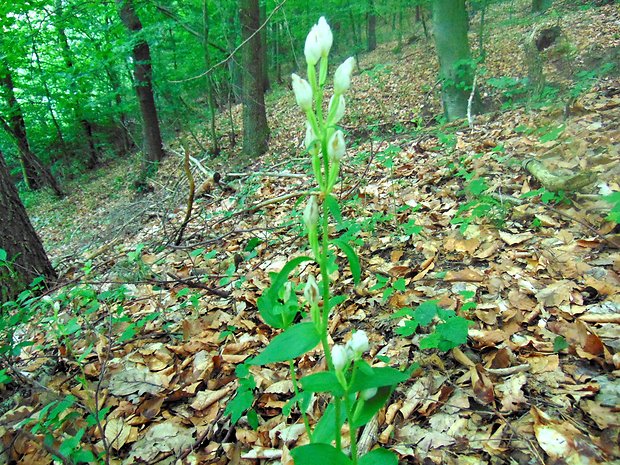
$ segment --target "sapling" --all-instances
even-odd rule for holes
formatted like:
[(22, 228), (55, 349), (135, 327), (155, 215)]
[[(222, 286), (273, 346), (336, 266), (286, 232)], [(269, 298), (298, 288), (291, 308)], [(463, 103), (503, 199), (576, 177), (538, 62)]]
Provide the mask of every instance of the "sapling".
[[(334, 465), (380, 464), (397, 465), (397, 456), (384, 448), (375, 449), (358, 458), (357, 433), (384, 405), (396, 385), (409, 378), (410, 370), (404, 372), (388, 367), (371, 366), (363, 357), (370, 347), (365, 331), (354, 332), (346, 344), (330, 347), (328, 333), (330, 314), (346, 298), (332, 295), (330, 276), (335, 269), (335, 249), (342, 251), (348, 259), (354, 282), (360, 282), (360, 262), (353, 248), (344, 239), (329, 237), (329, 216), (340, 217), (340, 207), (332, 192), (338, 180), (341, 160), (346, 154), (345, 134), (337, 126), (346, 110), (346, 95), (351, 85), (351, 76), (355, 63), (353, 56), (347, 59), (334, 71), (333, 90), (325, 115), (323, 106), (328, 74), (328, 59), (333, 40), (332, 31), (322, 16), (308, 34), (304, 49), (307, 65), (307, 80), (293, 73), (292, 84), (297, 104), (305, 114), (305, 147), (310, 157), (316, 188), (308, 200), (303, 215), (311, 256), (304, 255), (291, 259), (278, 274), (272, 275), (272, 284), (256, 302), (263, 320), (273, 327), (282, 330), (259, 355), (248, 361), (246, 366), (288, 362), (295, 394), (291, 402), (299, 407), (310, 443), (291, 450), (296, 465), (313, 465), (319, 463)], [(327, 369), (298, 379), (294, 360), (321, 344)], [(240, 416), (239, 410), (250, 408), (252, 401), (249, 391), (255, 386), (246, 380), (251, 376), (248, 368), (236, 370), (241, 378), (237, 396), (226, 409), (236, 421)], [(314, 262), (319, 267), (319, 277), (309, 274), (303, 288), (304, 302), (300, 303), (289, 275), (304, 262)], [(328, 392), (333, 398), (313, 430), (305, 413), (312, 395)], [(349, 449), (343, 448), (341, 432), (346, 421), (349, 432)], [(308, 309), (300, 323), (293, 323), (304, 309)]]

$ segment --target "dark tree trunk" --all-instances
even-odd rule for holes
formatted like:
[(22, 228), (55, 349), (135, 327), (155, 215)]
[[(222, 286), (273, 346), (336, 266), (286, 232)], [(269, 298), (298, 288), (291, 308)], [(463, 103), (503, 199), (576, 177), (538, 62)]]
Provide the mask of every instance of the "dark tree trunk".
[[(468, 102), (472, 89), (474, 73), (474, 68), (468, 40), (468, 18), (464, 0), (433, 0), (432, 5), (433, 33), (440, 66), (440, 76), (442, 80), (442, 101), (445, 115), (449, 122), (466, 116), (468, 112)], [(480, 98), (476, 91), (472, 104), (472, 114), (479, 113), (481, 109)]]
[(57, 196), (62, 196), (63, 194), (56, 180), (47, 167), (42, 164), (32, 151), (28, 140), (25, 121), (21, 107), (15, 95), (14, 86), (11, 72), (7, 62), (3, 57), (0, 61), (0, 88), (8, 105), (9, 117), (8, 122), (0, 117), (0, 125), (15, 141), (20, 154), (20, 161), (26, 186), (30, 189), (36, 190), (47, 184), (52, 188)]
[(376, 12), (375, 7), (374, 0), (368, 0), (367, 25), (367, 51), (369, 52), (375, 50), (377, 45), (376, 32)]
[(244, 124), (243, 133), (243, 153), (247, 156), (255, 156), (263, 154), (267, 149), (268, 144), (269, 130), (267, 123), (264, 99), (264, 92), (261, 73), (262, 67), (261, 61), (263, 56), (261, 52), (260, 34), (255, 34), (259, 26), (259, 9), (258, 0), (240, 0), (240, 17), (242, 36), (243, 41), (249, 40), (242, 48), (242, 70), (243, 74), (242, 85), (243, 120)]
[[(260, 37), (261, 71), (263, 91), (267, 92), (270, 88), (268, 60), (267, 39), (267, 26), (261, 28), (260, 33)], [(259, 0), (259, 28), (266, 22), (266, 0)]]
[(151, 57), (148, 43), (139, 34), (142, 29), (142, 25), (134, 7), (133, 0), (116, 0), (120, 7), (120, 17), (125, 26), (135, 37), (133, 52), (133, 59), (135, 86), (141, 112), (144, 143), (144, 151), (148, 162), (159, 162), (165, 157), (153, 91)]
[(86, 139), (89, 150), (88, 152), (89, 156), (87, 163), (88, 168), (92, 169), (99, 164), (99, 156), (94, 142), (92, 125), (85, 117), (83, 111), (83, 103), (81, 97), (84, 93), (81, 85), (75, 75), (73, 56), (70, 47), (63, 23), (63, 9), (62, 0), (56, 0), (55, 8), (56, 20), (55, 28), (56, 27), (63, 58), (68, 71), (74, 74), (71, 78), (71, 88), (74, 98), (73, 102), (75, 117), (82, 129)]
[(8, 265), (0, 261), (0, 303), (5, 302), (14, 298), (31, 283), (34, 278), (42, 276), (48, 284), (58, 278), (52, 267), (41, 242), (35, 231), (19, 198), (17, 190), (11, 181), (8, 169), (2, 153), (0, 151), (0, 210), (2, 214), (2, 221), (0, 221), (0, 248), (6, 252)]

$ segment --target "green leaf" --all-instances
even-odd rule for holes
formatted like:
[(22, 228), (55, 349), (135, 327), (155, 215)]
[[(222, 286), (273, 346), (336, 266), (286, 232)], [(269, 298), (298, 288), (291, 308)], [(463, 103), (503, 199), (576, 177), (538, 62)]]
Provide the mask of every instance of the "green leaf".
[(320, 419), (316, 425), (312, 437), (312, 443), (319, 443), (330, 444), (335, 438), (336, 434), (339, 434), (340, 430), (346, 419), (344, 411), (341, 411), (340, 418), (340, 424), (336, 427), (335, 416), (335, 405), (332, 403), (328, 405)]
[[(394, 386), (401, 382), (405, 381), (409, 378), (409, 374), (400, 371), (390, 367), (370, 367), (370, 370), (362, 369), (356, 370), (353, 376), (351, 386), (351, 391), (356, 392), (371, 388), (377, 388), (385, 386)], [(356, 369), (358, 365), (358, 362), (356, 362)]]
[(399, 326), (395, 329), (395, 333), (403, 336), (408, 337), (414, 334), (416, 331), (419, 325), (417, 321), (415, 320), (406, 320), (403, 326)]
[(332, 465), (352, 465), (352, 461), (342, 452), (331, 445), (319, 443), (315, 443), (294, 448), (291, 452), (295, 465), (315, 465), (319, 464)]
[(287, 262), (281, 270), (272, 281), (271, 286), (268, 292), (273, 294), (277, 297), (278, 292), (288, 279), (289, 274), (298, 266), (306, 261), (313, 261), (313, 259), (309, 257), (305, 256), (301, 256)]
[(423, 326), (430, 324), (433, 319), (437, 314), (438, 308), (438, 300), (431, 300), (423, 303), (418, 306), (413, 312), (413, 316), (418, 323)]
[(565, 338), (561, 336), (557, 336), (554, 340), (553, 349), (555, 353), (557, 353), (569, 347), (569, 345)]
[(342, 216), (340, 206), (337, 200), (330, 194), (325, 198), (325, 201), (328, 209), (332, 216), (335, 220), (337, 224), (342, 224)]
[(0, 248), (0, 262), (4, 262), (7, 261), (7, 255), (8, 257), (6, 250)]
[(403, 278), (399, 278), (394, 282), (392, 286), (394, 289), (399, 291), (402, 292), (406, 291), (406, 280)]
[(362, 403), (359, 409), (355, 407), (353, 409), (355, 413), (351, 421), (352, 427), (357, 428), (363, 426), (370, 421), (375, 414), (385, 405), (385, 403), (393, 391), (393, 386), (385, 386), (378, 389), (376, 394), (371, 398), (365, 401), (359, 398), (358, 403)]
[(477, 178), (479, 179), (472, 180), (467, 187), (467, 189), (473, 196), (477, 196), (479, 195), (488, 189), (488, 186), (483, 178)]
[(328, 371), (323, 371), (303, 377), (300, 381), (304, 391), (317, 392), (329, 392), (337, 396), (342, 396), (344, 393), (343, 389), (334, 372)]
[(224, 414), (227, 415), (231, 414), (231, 420), (232, 424), (236, 424), (246, 410), (248, 410), (252, 405), (254, 400), (254, 396), (252, 392), (244, 389), (245, 390), (237, 390), (237, 395), (231, 400), (227, 403)]
[(266, 348), (257, 356), (247, 363), (255, 365), (260, 365), (291, 360), (313, 349), (320, 341), (320, 336), (313, 322), (304, 322), (290, 327), (274, 338)]
[(358, 256), (350, 245), (344, 241), (336, 239), (331, 242), (339, 247), (345, 254), (347, 256), (355, 285), (359, 284), (360, 280), (361, 272), (361, 268)]
[(387, 450), (383, 448), (379, 448), (371, 451), (366, 454), (359, 459), (358, 465), (398, 465), (398, 459), (396, 455), (391, 451)]

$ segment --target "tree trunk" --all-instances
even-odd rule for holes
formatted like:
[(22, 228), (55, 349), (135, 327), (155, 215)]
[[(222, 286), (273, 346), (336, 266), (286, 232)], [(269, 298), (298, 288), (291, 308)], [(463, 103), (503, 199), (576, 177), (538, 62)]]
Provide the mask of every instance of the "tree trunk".
[(376, 33), (376, 12), (375, 7), (374, 0), (368, 0), (367, 25), (367, 51), (370, 52), (376, 49), (377, 44)]
[(267, 150), (269, 133), (266, 116), (262, 78), (261, 72), (262, 68), (262, 60), (260, 34), (255, 34), (259, 27), (259, 9), (258, 0), (240, 0), (240, 16), (242, 40), (247, 42), (242, 48), (242, 95), (244, 128), (243, 129), (243, 152), (248, 158), (262, 154)]
[(148, 162), (155, 163), (160, 161), (165, 157), (153, 91), (151, 58), (149, 45), (141, 35), (142, 25), (137, 14), (132, 0), (116, 0), (120, 7), (120, 16), (123, 23), (134, 37), (133, 58), (135, 86), (141, 113), (145, 155)]
[(19, 198), (17, 190), (11, 181), (8, 169), (2, 153), (0, 151), (0, 209), (3, 213), (0, 223), (0, 248), (6, 252), (6, 262), (0, 261), (0, 304), (14, 298), (31, 283), (34, 278), (42, 276), (48, 283), (57, 279), (57, 275), (51, 265), (40, 240), (35, 231)]
[(83, 103), (80, 97), (85, 94), (84, 90), (75, 75), (74, 62), (63, 23), (63, 9), (62, 0), (56, 0), (55, 9), (56, 20), (55, 24), (62, 53), (63, 58), (69, 74), (73, 74), (70, 85), (72, 93), (74, 97), (73, 102), (75, 117), (82, 129), (86, 139), (89, 150), (89, 157), (87, 163), (88, 168), (92, 169), (99, 164), (99, 159), (93, 136), (92, 125), (85, 117), (83, 111)]
[[(448, 121), (466, 117), (468, 112), (468, 102), (472, 89), (474, 73), (474, 64), (472, 60), (468, 39), (468, 18), (464, 0), (434, 0), (432, 4), (432, 14), (435, 43), (440, 65), (440, 77), (442, 81), (442, 98), (444, 113)], [(480, 97), (476, 91), (472, 106), (472, 114), (479, 113), (481, 109)]]
[(203, 47), (205, 66), (207, 71), (206, 78), (206, 88), (208, 101), (210, 128), (211, 146), (211, 150), (214, 156), (219, 155), (220, 151), (216, 128), (216, 106), (214, 92), (213, 78), (209, 70), (211, 67), (211, 62), (209, 46), (209, 35), (210, 29), (208, 5), (208, 0), (203, 0)]
[[(260, 33), (260, 44), (261, 48), (260, 52), (261, 56), (261, 71), (263, 92), (267, 92), (270, 88), (268, 59), (267, 40), (267, 26), (261, 28)], [(259, 0), (259, 28), (266, 22), (266, 0)]]
[(42, 164), (32, 151), (28, 140), (25, 121), (21, 107), (15, 95), (14, 86), (11, 71), (8, 64), (4, 58), (0, 58), (0, 87), (8, 105), (9, 117), (8, 122), (0, 117), (0, 125), (7, 133), (11, 137), (15, 140), (20, 156), (20, 163), (22, 167), (23, 176), (27, 187), (34, 190), (42, 188), (46, 183), (52, 188), (57, 196), (61, 197), (63, 193), (54, 177), (47, 167)]

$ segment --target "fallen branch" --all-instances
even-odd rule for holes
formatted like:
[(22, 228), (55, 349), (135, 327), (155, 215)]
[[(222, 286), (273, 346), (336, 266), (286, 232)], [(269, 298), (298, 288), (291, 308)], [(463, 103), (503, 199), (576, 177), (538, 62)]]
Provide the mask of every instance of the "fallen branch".
[(546, 168), (543, 163), (536, 159), (531, 158), (525, 160), (521, 166), (535, 177), (545, 189), (554, 192), (562, 191), (573, 192), (591, 184), (596, 180), (596, 175), (588, 171), (582, 171), (572, 175), (563, 176), (553, 173)]

